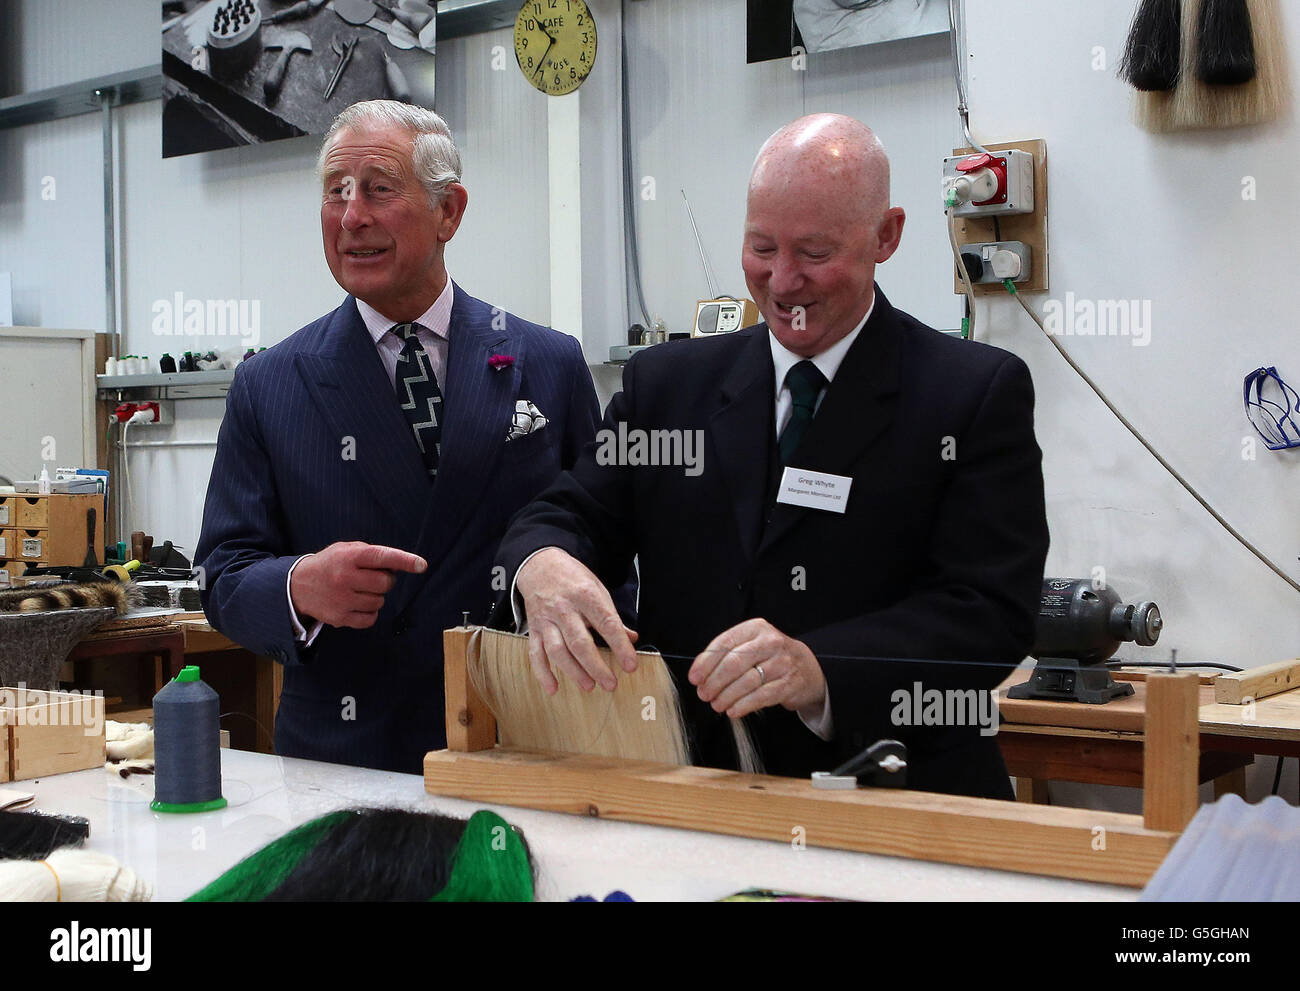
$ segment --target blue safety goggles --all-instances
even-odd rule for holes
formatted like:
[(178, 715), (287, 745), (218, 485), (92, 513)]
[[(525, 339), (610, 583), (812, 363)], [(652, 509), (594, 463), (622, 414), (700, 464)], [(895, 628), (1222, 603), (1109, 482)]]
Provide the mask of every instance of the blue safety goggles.
[(1300, 395), (1279, 376), (1274, 366), (1257, 368), (1246, 375), (1243, 386), (1243, 399), (1246, 415), (1269, 449), (1274, 451), (1300, 447), (1300, 428), (1292, 414), (1300, 415)]

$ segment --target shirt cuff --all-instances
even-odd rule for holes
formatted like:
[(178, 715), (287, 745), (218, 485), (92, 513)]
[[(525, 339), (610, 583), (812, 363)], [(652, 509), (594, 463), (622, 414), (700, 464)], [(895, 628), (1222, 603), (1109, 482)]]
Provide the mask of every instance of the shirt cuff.
[(824, 741), (830, 741), (834, 736), (832, 713), (829, 700), (829, 686), (827, 686), (822, 701), (797, 711), (799, 718), (808, 729)]
[(517, 590), (517, 584), (518, 574), (530, 560), (542, 551), (553, 545), (536, 549), (524, 559), (517, 570), (511, 584), (510, 595), (515, 630), (516, 634), (527, 634), (527, 622), (522, 595)]
[(324, 625), (322, 621), (315, 621), (310, 631), (303, 627), (293, 605), (290, 589), (290, 583), (294, 569), (305, 559), (314, 555), (308, 554), (301, 557), (289, 568), (286, 578), (286, 597), (295, 641), (304, 645), (310, 647), (317, 637)]

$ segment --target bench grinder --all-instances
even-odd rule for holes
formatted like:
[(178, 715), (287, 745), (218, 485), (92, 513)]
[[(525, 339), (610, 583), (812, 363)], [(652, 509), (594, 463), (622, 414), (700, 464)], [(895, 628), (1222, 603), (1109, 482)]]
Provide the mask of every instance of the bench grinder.
[(1125, 641), (1147, 646), (1155, 645), (1163, 625), (1158, 606), (1148, 601), (1127, 605), (1110, 586), (1095, 587), (1091, 579), (1046, 578), (1043, 582), (1033, 652), (1037, 663), (1028, 682), (1010, 688), (1009, 698), (1070, 701), (1097, 704), (1134, 694), (1132, 684), (1115, 681), (1105, 663)]

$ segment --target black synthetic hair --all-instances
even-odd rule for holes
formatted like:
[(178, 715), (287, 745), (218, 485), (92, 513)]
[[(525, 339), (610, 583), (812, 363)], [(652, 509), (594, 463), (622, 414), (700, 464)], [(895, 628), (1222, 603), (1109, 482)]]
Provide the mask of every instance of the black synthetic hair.
[(1202, 0), (1197, 21), (1197, 36), (1196, 75), (1202, 82), (1212, 85), (1239, 85), (1251, 81), (1258, 74), (1251, 15), (1246, 0)]
[(1181, 0), (1142, 0), (1135, 14), (1118, 72), (1121, 78), (1140, 91), (1169, 91), (1175, 89), (1179, 81), (1181, 70)]
[(89, 835), (89, 821), (81, 817), (59, 816), (36, 812), (0, 811), (0, 860), (42, 860), (58, 848), (80, 845)]
[(450, 878), (453, 855), (468, 823), (462, 819), (398, 809), (356, 809), (307, 852), (285, 879), (264, 901), (283, 902), (398, 902), (427, 901), (444, 888)]

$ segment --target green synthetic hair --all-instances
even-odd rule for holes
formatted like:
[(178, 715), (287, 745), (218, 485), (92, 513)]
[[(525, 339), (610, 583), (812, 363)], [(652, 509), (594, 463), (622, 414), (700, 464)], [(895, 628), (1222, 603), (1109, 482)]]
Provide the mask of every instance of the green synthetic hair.
[[(270, 901), (428, 900), (442, 902), (504, 902), (533, 901), (534, 893), (532, 864), (523, 836), (496, 813), (480, 809), (467, 822), (423, 813), (398, 810), (352, 809), (331, 813), (304, 824), (245, 859), (191, 897), (191, 902)], [(339, 876), (336, 869), (322, 870), (324, 864), (340, 865), (340, 858), (353, 873)], [(432, 886), (441, 886), (431, 898), (427, 893)], [(459, 828), (454, 850), (449, 844)]]
[(494, 812), (479, 809), (470, 819), (453, 857), (451, 876), (444, 888), (429, 900), (436, 902), (531, 902), (534, 897), (534, 883), (528, 851), (518, 831)]
[(298, 827), (237, 864), (201, 890), (185, 900), (192, 902), (246, 902), (263, 900), (283, 882), (307, 853), (315, 847), (326, 834), (355, 813), (345, 810), (325, 815)]

